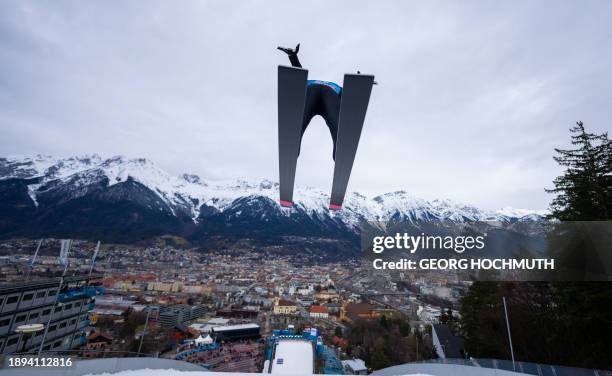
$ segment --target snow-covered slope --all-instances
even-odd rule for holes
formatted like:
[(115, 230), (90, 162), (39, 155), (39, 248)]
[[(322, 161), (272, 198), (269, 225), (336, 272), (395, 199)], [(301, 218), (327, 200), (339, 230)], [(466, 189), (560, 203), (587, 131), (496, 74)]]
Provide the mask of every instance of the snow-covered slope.
[[(278, 184), (269, 180), (249, 182), (243, 180), (223, 181), (206, 180), (196, 175), (188, 174), (177, 176), (169, 174), (147, 159), (141, 158), (132, 159), (119, 156), (105, 159), (95, 154), (68, 158), (57, 158), (41, 155), (30, 157), (14, 157), (0, 158), (0, 180), (15, 178), (28, 180), (28, 192), (35, 205), (39, 195), (52, 188), (61, 185), (69, 187), (67, 201), (88, 194), (90, 185), (103, 184), (109, 187), (131, 179), (145, 186), (161, 198), (175, 216), (179, 211), (197, 222), (203, 208), (224, 212), (242, 198), (268, 198), (277, 203)], [(413, 221), (430, 221), (442, 219), (456, 221), (480, 221), (487, 220), (506, 221), (515, 219), (538, 220), (545, 212), (506, 207), (496, 212), (485, 211), (472, 206), (448, 200), (426, 200), (412, 196), (403, 191), (386, 193), (372, 198), (356, 193), (348, 193), (342, 211), (334, 212), (328, 211), (329, 196), (327, 192), (311, 187), (297, 187), (294, 195), (297, 209), (276, 209), (283, 215), (291, 215), (292, 210), (298, 210), (315, 219), (330, 218), (339, 220), (350, 226), (355, 225), (362, 220), (379, 221), (398, 219)]]

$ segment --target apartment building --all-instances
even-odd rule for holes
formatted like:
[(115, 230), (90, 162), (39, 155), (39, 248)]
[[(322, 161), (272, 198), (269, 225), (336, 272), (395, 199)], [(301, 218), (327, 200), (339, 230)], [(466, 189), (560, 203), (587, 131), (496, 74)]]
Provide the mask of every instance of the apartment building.
[[(21, 334), (16, 331), (19, 326), (27, 324), (43, 324), (47, 332), (43, 347), (43, 351), (56, 351), (74, 349), (86, 343), (86, 334), (89, 324), (89, 312), (94, 308), (95, 296), (104, 293), (103, 288), (88, 285), (89, 279), (87, 275), (64, 278), (64, 282), (59, 290), (59, 278), (40, 280), (25, 283), (0, 285), (0, 354), (8, 354), (22, 352), (37, 351), (42, 341), (45, 330), (29, 334)], [(92, 276), (91, 281), (97, 281), (100, 276)]]
[(181, 304), (170, 306), (162, 306), (160, 309), (160, 324), (164, 327), (171, 327), (184, 325), (197, 319), (203, 317), (207, 314), (207, 310), (205, 306), (193, 306)]

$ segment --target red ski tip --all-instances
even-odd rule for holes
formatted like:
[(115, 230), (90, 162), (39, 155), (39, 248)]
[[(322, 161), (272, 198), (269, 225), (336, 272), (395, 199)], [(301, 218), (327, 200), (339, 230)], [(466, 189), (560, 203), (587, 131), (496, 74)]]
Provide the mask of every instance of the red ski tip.
[(334, 210), (340, 210), (342, 207), (342, 205), (332, 204), (330, 204), (329, 207), (329, 209)]
[(280, 205), (284, 207), (291, 207), (293, 206), (293, 202), (289, 201), (280, 200)]

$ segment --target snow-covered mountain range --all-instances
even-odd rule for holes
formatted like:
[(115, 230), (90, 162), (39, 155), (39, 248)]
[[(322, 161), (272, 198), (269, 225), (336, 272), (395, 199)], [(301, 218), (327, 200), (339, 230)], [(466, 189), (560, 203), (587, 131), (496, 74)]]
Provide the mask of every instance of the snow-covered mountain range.
[[(105, 159), (95, 154), (65, 158), (57, 158), (41, 155), (30, 157), (12, 157), (0, 158), (0, 181), (23, 180), (32, 203), (37, 209), (46, 198), (55, 197), (55, 202), (66, 203), (86, 196), (99, 189), (108, 189), (129, 181), (138, 183), (154, 193), (159, 200), (147, 204), (151, 208), (154, 203), (159, 206), (156, 210), (165, 211), (174, 216), (188, 218), (196, 224), (205, 221), (208, 214), (226, 212), (239, 217), (244, 214), (235, 209), (237, 204), (243, 205), (251, 200), (269, 199), (271, 203), (278, 203), (278, 184), (269, 180), (250, 182), (242, 180), (226, 181), (210, 181), (193, 174), (172, 175), (158, 167), (150, 160), (142, 158), (131, 159), (119, 156)], [(328, 219), (341, 222), (350, 227), (355, 226), (362, 220), (375, 221), (386, 221), (393, 218), (414, 221), (450, 220), (455, 221), (494, 221), (539, 220), (546, 212), (506, 207), (497, 211), (486, 211), (473, 206), (444, 199), (426, 200), (415, 197), (403, 191), (385, 193), (374, 197), (367, 197), (356, 192), (348, 193), (342, 211), (328, 211), (329, 196), (327, 192), (311, 187), (297, 187), (294, 196), (296, 208), (285, 209), (276, 204), (269, 207), (277, 214), (290, 217), (295, 211), (321, 221)]]

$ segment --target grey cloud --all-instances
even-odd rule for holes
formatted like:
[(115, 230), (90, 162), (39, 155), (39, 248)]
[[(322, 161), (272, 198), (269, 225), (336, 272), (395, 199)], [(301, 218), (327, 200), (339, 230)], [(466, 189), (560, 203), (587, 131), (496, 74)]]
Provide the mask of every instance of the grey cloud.
[[(147, 157), (174, 173), (189, 171), (208, 177), (277, 177), (275, 66), (288, 63), (274, 46), (302, 42), (302, 59), (313, 77), (341, 82), (344, 71), (373, 72), (380, 83), (374, 92), (349, 189), (371, 194), (403, 189), (423, 198), (447, 197), (494, 209), (504, 205), (544, 209), (551, 198), (542, 191), (559, 171), (552, 159), (553, 147), (568, 145), (568, 128), (579, 118), (597, 133), (608, 128), (612, 110), (609, 104), (612, 24), (612, 3), (603, 1), (431, 2), (319, 2), (123, 1), (0, 2), (0, 129), (2, 136), (0, 155), (39, 153), (66, 155), (95, 152), (108, 156), (118, 154)], [(305, 136), (296, 184), (329, 188), (332, 174), (331, 141), (323, 122), (317, 119)]]

